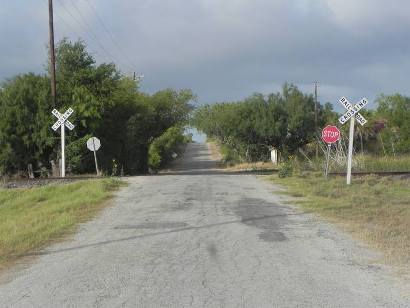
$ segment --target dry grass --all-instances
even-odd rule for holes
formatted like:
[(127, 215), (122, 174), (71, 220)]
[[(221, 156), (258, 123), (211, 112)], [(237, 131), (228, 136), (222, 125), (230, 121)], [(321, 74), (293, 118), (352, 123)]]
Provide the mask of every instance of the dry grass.
[(208, 142), (207, 145), (210, 151), (211, 151), (211, 155), (212, 159), (219, 161), (223, 160), (222, 159), (221, 150), (220, 152), (220, 147), (217, 143), (213, 142)]
[(392, 178), (372, 176), (354, 179), (352, 186), (346, 186), (344, 178), (333, 178), (326, 180), (319, 174), (306, 174), (302, 177), (293, 177), (281, 179), (273, 177), (274, 182), (287, 186), (289, 194), (296, 197), (305, 197), (296, 202), (308, 210), (315, 212), (328, 219), (341, 225), (355, 236), (363, 240), (373, 247), (383, 251), (388, 261), (403, 265), (410, 265), (410, 180), (401, 180)]
[(261, 162), (241, 163), (232, 164), (230, 163), (223, 163), (224, 158), (227, 154), (224, 155), (224, 149), (216, 142), (212, 141), (208, 141), (207, 145), (211, 152), (211, 157), (216, 160), (220, 162), (220, 166), (225, 168), (228, 171), (240, 171), (263, 170), (275, 170), (278, 168), (273, 163), (269, 161), (265, 162), (259, 161)]
[(275, 170), (278, 168), (273, 163), (268, 161), (269, 162), (258, 162), (246, 163), (242, 163), (236, 164), (227, 168), (227, 170), (237, 171), (238, 170)]
[[(410, 171), (410, 155), (392, 156), (393, 155), (387, 156), (365, 155), (357, 154), (353, 157), (353, 163), (352, 170), (356, 172), (379, 172)], [(335, 161), (331, 161), (330, 169), (334, 172), (346, 172), (346, 161), (336, 164)], [(322, 170), (324, 163), (322, 158), (318, 161), (314, 161), (313, 164), (315, 170)], [(306, 170), (306, 167), (312, 167), (310, 166), (303, 166)]]
[(10, 189), (0, 190), (0, 266), (4, 266), (29, 252), (40, 248), (72, 231), (77, 224), (94, 216), (99, 210), (105, 206), (105, 202), (120, 185), (121, 181), (104, 179), (105, 180), (92, 180), (60, 185), (50, 185), (42, 187), (25, 189)]
[(357, 155), (355, 169), (358, 171), (374, 172), (385, 171), (410, 171), (410, 155), (394, 156), (383, 156)]

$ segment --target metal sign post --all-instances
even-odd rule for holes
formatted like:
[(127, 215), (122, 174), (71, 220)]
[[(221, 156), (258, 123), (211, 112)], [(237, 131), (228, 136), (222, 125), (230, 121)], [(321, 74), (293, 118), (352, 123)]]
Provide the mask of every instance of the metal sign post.
[(101, 143), (99, 139), (95, 137), (91, 137), (91, 138), (87, 140), (87, 148), (91, 151), (93, 151), (94, 155), (95, 164), (97, 176), (100, 174), (98, 166), (97, 156), (96, 155), (96, 151), (98, 151), (101, 146)]
[(352, 167), (353, 145), (354, 133), (355, 119), (363, 126), (368, 122), (359, 112), (363, 107), (367, 105), (368, 102), (366, 98), (364, 98), (355, 105), (351, 105), (348, 100), (344, 96), (338, 101), (348, 110), (339, 118), (339, 122), (342, 124), (346, 123), (350, 118), (349, 141), (348, 157), (347, 168), (347, 180), (346, 178), (347, 185), (351, 185), (351, 171)]
[(52, 114), (58, 119), (51, 128), (55, 131), (57, 131), (57, 129), (61, 127), (61, 177), (65, 178), (65, 128), (66, 126), (69, 130), (73, 130), (75, 126), (69, 121), (67, 120), (69, 116), (73, 113), (73, 109), (69, 108), (64, 114), (61, 114), (58, 110), (54, 109), (52, 110)]
[(326, 163), (325, 170), (325, 176), (327, 179), (328, 175), (329, 169), (330, 153), (331, 149), (331, 144), (328, 144), (327, 147)]

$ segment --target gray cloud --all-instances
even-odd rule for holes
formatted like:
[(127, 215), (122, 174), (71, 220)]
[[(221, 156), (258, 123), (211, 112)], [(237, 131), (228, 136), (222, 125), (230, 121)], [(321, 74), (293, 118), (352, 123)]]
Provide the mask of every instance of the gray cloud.
[[(277, 0), (194, 0), (190, 1), (170, 0), (111, 1), (107, 0), (55, 0), (57, 37), (84, 38), (98, 61), (116, 61), (124, 72), (138, 71), (146, 76), (142, 83), (142, 89), (151, 92), (164, 87), (192, 88), (202, 102), (227, 101), (240, 99), (256, 91), (266, 93), (278, 91), (284, 81), (294, 82), (305, 91), (312, 91), (315, 79), (320, 82), (320, 100), (335, 102), (342, 95), (350, 96), (353, 101), (365, 96), (372, 100), (379, 94), (397, 92), (409, 94), (406, 77), (410, 67), (408, 30), (410, 25), (410, 2), (403, 0), (390, 1), (384, 0)], [(4, 6), (0, 14), (1, 37), (5, 39), (0, 52), (0, 78), (29, 70), (40, 71), (46, 60), (47, 24), (46, 0), (40, 5), (19, 0)], [(112, 42), (93, 11), (94, 6), (114, 36), (116, 43)]]

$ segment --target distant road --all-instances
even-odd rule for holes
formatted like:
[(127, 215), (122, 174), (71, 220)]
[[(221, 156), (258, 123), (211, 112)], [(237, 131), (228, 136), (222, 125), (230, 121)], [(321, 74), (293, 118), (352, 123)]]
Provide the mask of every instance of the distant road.
[(400, 281), (384, 267), (372, 261), (379, 255), (359, 246), (343, 233), (311, 216), (284, 204), (284, 198), (277, 193), (281, 189), (254, 175), (225, 174), (218, 169), (205, 144), (190, 144), (184, 157), (178, 159), (170, 174), (128, 178), (130, 185), (118, 193), (113, 206), (107, 209), (96, 219), (83, 225), (73, 239), (49, 247), (24, 266), (20, 266), (0, 276), (0, 307), (410, 307), (410, 301), (400, 289)]

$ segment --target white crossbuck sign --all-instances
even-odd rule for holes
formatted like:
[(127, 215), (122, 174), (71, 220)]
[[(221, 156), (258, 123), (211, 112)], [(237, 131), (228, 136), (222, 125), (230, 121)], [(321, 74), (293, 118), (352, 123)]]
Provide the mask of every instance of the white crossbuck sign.
[(359, 112), (363, 107), (367, 105), (368, 102), (366, 98), (364, 98), (355, 105), (353, 107), (351, 103), (344, 97), (343, 97), (338, 101), (348, 110), (339, 118), (339, 122), (342, 124), (346, 123), (352, 116), (355, 116), (356, 120), (363, 126), (367, 123), (367, 121)]
[(352, 157), (353, 155), (353, 147), (354, 133), (355, 119), (363, 126), (368, 122), (359, 112), (363, 107), (367, 105), (368, 102), (366, 98), (364, 98), (355, 105), (350, 104), (348, 100), (344, 96), (338, 101), (348, 110), (339, 118), (339, 122), (343, 125), (350, 119), (349, 138), (348, 158), (347, 161), (347, 179), (346, 181), (349, 186), (351, 183)]
[(73, 130), (75, 126), (69, 121), (67, 120), (69, 116), (73, 113), (73, 109), (71, 108), (70, 108), (63, 114), (61, 114), (58, 110), (54, 109), (53, 108), (52, 113), (58, 120), (54, 124), (52, 127), (52, 128), (55, 132), (61, 125), (65, 125), (69, 130)]
[(54, 109), (52, 110), (52, 114), (58, 119), (51, 128), (55, 131), (60, 128), (61, 130), (61, 172), (60, 176), (64, 178), (65, 176), (65, 127), (66, 127), (70, 130), (74, 130), (74, 125), (69, 121), (67, 120), (69, 116), (73, 113), (74, 109), (70, 108), (63, 114), (61, 114), (58, 110)]

